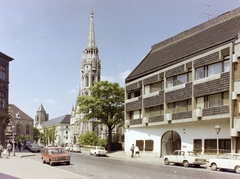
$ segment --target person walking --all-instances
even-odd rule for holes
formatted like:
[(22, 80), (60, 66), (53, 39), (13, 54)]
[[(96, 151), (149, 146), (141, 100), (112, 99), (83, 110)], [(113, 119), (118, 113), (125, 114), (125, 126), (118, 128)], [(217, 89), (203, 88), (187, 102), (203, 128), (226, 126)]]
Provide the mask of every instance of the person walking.
[(139, 149), (137, 145), (135, 145), (135, 156), (139, 156), (140, 154)]
[(18, 145), (17, 143), (19, 151), (21, 152), (21, 148), (22, 146), (21, 142), (18, 141)]
[(1, 143), (0, 146), (0, 158), (2, 158), (3, 147)]
[(10, 152), (12, 148), (12, 144), (11, 146), (10, 141), (7, 145), (8, 156), (10, 156)]
[(134, 150), (135, 148), (133, 143), (130, 150), (131, 152), (131, 158), (134, 158)]

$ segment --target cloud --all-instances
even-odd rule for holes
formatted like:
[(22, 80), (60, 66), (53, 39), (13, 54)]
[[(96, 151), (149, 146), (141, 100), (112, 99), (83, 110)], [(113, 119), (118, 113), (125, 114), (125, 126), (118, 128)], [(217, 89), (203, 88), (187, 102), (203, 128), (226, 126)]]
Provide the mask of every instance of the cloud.
[(57, 104), (57, 101), (53, 99), (46, 99), (44, 102), (51, 105)]

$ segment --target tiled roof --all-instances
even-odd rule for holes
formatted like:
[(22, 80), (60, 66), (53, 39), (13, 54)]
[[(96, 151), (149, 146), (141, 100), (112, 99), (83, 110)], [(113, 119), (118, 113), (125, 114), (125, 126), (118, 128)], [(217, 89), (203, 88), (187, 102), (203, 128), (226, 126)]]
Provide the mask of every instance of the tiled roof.
[(47, 121), (41, 124), (42, 127), (47, 127), (59, 124), (70, 124), (70, 119), (71, 115), (67, 114), (62, 116), (61, 116)]
[(126, 79), (126, 83), (146, 75), (165, 68), (183, 60), (191, 56), (202, 52), (213, 47), (235, 40), (237, 36), (240, 31), (240, 7), (234, 10), (226, 13), (206, 22), (179, 34), (155, 45), (153, 45), (151, 51), (147, 55)]
[(11, 108), (12, 112), (12, 118), (26, 119), (30, 119), (33, 120), (33, 118), (32, 118), (25, 113), (23, 111), (13, 104), (9, 104), (9, 108)]

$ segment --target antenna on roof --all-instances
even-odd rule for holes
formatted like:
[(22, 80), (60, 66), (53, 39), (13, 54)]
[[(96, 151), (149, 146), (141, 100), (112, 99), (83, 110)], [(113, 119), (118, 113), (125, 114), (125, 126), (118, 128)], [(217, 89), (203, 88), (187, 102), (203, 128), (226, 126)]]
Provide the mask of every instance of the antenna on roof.
[(203, 5), (208, 7), (208, 9), (203, 12), (199, 17), (204, 18), (208, 17), (206, 18), (209, 20), (210, 20), (212, 16), (214, 18), (218, 16), (219, 15), (213, 15), (218, 11), (216, 10), (212, 10), (210, 5), (204, 4)]

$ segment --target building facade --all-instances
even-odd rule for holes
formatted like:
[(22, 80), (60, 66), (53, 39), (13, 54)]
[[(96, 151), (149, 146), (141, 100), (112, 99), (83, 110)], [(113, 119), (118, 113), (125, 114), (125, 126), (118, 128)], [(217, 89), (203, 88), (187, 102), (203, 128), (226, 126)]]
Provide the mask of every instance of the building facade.
[[(192, 150), (202, 153), (216, 153), (218, 143), (220, 153), (229, 152), (240, 152), (240, 59), (240, 7), (217, 17), (152, 46), (151, 50), (140, 63), (125, 80), (125, 125), (127, 128), (125, 134), (125, 152), (130, 152), (129, 150), (132, 144), (136, 144), (143, 154), (161, 157), (166, 154), (172, 153), (175, 149)], [(220, 133), (216, 134), (215, 127), (217, 124), (221, 128)]]
[(11, 114), (10, 115), (8, 110), (9, 96), (9, 62), (10, 62), (14, 59), (0, 52), (0, 144), (4, 145), (5, 147), (6, 139), (6, 128), (9, 122), (10, 122)]
[(9, 119), (10, 121), (6, 127), (6, 131), (5, 132), (6, 136), (5, 137), (6, 141), (17, 141), (19, 136), (23, 135), (24, 136), (29, 136), (31, 140), (33, 140), (33, 136), (34, 120), (14, 104), (9, 104), (9, 111), (11, 114), (11, 118)]
[[(91, 9), (90, 16), (90, 25), (88, 38), (88, 42), (83, 52), (82, 58), (81, 61), (81, 78), (80, 76), (81, 84), (81, 88), (78, 95), (79, 96), (91, 95), (90, 90), (89, 92), (89, 87), (93, 86), (94, 82), (99, 82), (101, 79), (101, 62), (99, 58), (99, 51), (95, 41), (94, 23), (93, 18), (94, 14), (92, 10)], [(74, 144), (78, 142), (78, 138), (81, 134), (85, 134), (88, 131), (95, 131), (99, 137), (105, 137), (107, 133), (106, 128), (106, 126), (102, 125), (95, 125), (96, 120), (94, 119), (85, 122), (81, 121), (83, 117), (84, 114), (79, 114), (78, 112), (79, 108), (76, 103), (75, 107), (72, 107), (71, 118), (71, 128), (72, 134), (71, 139), (71, 143), (75, 143)]]
[(70, 125), (70, 119), (71, 115), (69, 114), (67, 114), (50, 120), (48, 120), (44, 122), (40, 125), (38, 125), (38, 128), (41, 133), (44, 133), (44, 129), (49, 129), (54, 127), (55, 129), (55, 138), (52, 144), (48, 143), (48, 145), (52, 145), (53, 144), (56, 146), (65, 146), (65, 144), (70, 143), (71, 143), (70, 136), (71, 136)]
[(38, 126), (41, 127), (41, 124), (49, 120), (49, 114), (47, 113), (46, 112), (42, 104), (41, 104), (38, 109), (35, 116), (35, 127), (39, 128), (38, 127)]

